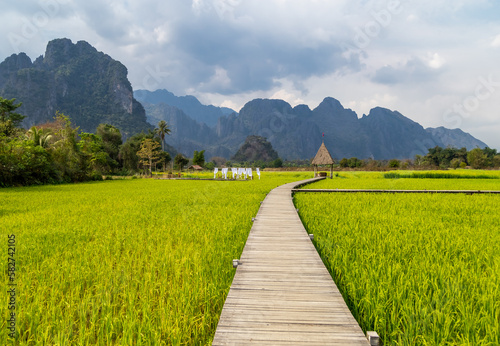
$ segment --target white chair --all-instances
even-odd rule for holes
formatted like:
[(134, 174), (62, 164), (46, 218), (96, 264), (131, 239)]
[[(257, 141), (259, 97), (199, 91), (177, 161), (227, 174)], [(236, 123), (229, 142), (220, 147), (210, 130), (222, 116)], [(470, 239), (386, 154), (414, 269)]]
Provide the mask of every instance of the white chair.
[(235, 179), (237, 178), (238, 173), (238, 169), (236, 168), (231, 168), (232, 174), (232, 178)]
[(218, 168), (216, 168), (218, 167), (214, 168), (214, 180), (216, 177), (217, 172), (218, 174)]
[(224, 177), (224, 179), (227, 179), (228, 168), (222, 168), (222, 174)]
[(259, 177), (260, 180), (260, 169), (258, 168), (256, 168), (256, 172)]
[(247, 170), (247, 175), (252, 179), (253, 179), (252, 170), (253, 169), (249, 168)]

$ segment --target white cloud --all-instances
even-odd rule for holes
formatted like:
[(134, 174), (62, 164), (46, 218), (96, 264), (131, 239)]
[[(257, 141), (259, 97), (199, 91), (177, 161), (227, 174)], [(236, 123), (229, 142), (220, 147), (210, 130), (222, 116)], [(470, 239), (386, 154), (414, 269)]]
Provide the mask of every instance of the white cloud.
[(305, 101), (299, 97), (297, 97), (293, 94), (284, 89), (282, 89), (277, 91), (269, 98), (274, 99), (279, 99), (283, 100), (287, 102), (293, 107), (299, 104), (301, 104), (305, 103)]
[(409, 22), (415, 22), (419, 20), (419, 17), (414, 14), (411, 14), (407, 16), (406, 20)]
[(214, 71), (208, 82), (199, 84), (199, 90), (221, 89), (223, 90), (231, 87), (231, 80), (228, 75), (228, 71), (223, 68), (219, 66), (216, 66)]
[(494, 38), (491, 43), (491, 47), (497, 48), (500, 47), (500, 34)]
[(382, 107), (391, 109), (395, 109), (394, 106), (397, 102), (398, 98), (394, 95), (388, 94), (380, 94), (376, 93), (376, 94), (370, 96), (366, 98), (355, 100), (357, 101), (351, 101), (347, 103), (347, 107), (352, 109), (356, 111), (357, 109), (358, 118), (364, 114), (368, 114), (371, 109), (375, 107)]
[(155, 28), (154, 29), (154, 36), (156, 40), (156, 42), (160, 44), (161, 45), (167, 43), (170, 39), (170, 34), (167, 25), (162, 25)]
[(446, 62), (444, 58), (442, 57), (437, 53), (431, 54), (433, 53), (428, 53), (427, 58), (428, 66), (434, 69), (438, 69), (442, 67), (445, 63)]
[(239, 105), (231, 100), (224, 100), (223, 102), (218, 105), (221, 107), (225, 107), (230, 108), (238, 112), (241, 108), (243, 106)]

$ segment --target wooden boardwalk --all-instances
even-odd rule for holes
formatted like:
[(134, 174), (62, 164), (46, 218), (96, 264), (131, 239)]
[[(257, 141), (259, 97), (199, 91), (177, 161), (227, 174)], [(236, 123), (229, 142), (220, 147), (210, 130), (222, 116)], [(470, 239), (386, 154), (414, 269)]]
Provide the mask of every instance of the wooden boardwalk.
[(310, 180), (283, 185), (271, 191), (262, 204), (247, 240), (220, 318), (212, 345), (242, 345), (247, 344), (270, 345), (370, 345), (361, 329), (353, 317), (317, 252), (300, 220), (292, 201), (291, 192), (298, 184), (316, 180)]

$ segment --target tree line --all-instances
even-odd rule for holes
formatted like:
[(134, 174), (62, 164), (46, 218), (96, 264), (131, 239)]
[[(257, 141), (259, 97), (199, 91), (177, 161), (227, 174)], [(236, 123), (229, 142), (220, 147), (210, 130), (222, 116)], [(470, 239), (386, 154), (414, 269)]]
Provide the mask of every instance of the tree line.
[(170, 133), (169, 125), (165, 121), (161, 121), (156, 129), (147, 133), (142, 132), (122, 141), (122, 135), (119, 129), (109, 124), (100, 124), (97, 128), (95, 134), (82, 132), (71, 124), (69, 117), (57, 111), (54, 121), (25, 130), (20, 126), (24, 116), (15, 111), (22, 105), (15, 103), (15, 99), (8, 100), (0, 97), (0, 186), (12, 186), (54, 183), (77, 182), (95, 180), (101, 180), (104, 175), (128, 175), (140, 171), (151, 174), (153, 168), (159, 165), (165, 170), (171, 159), (170, 154), (163, 150), (165, 143), (165, 136)]
[(487, 148), (475, 148), (469, 151), (465, 148), (456, 148), (450, 147), (444, 148), (438, 146), (428, 149), (427, 155), (416, 155), (413, 160), (399, 160), (395, 159), (391, 160), (361, 160), (355, 157), (341, 159), (338, 164), (340, 168), (351, 168), (380, 169), (389, 168), (416, 169), (453, 169), (470, 167), (476, 169), (483, 169), (500, 168), (500, 155), (496, 149)]

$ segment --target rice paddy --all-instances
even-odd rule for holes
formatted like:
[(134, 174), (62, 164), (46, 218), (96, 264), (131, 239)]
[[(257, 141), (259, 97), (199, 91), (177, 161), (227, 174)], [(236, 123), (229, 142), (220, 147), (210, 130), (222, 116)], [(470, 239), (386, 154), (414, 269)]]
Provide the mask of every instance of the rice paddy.
[[(263, 173), (261, 180), (245, 181), (171, 180), (134, 179), (66, 185), (0, 189), (0, 235), (5, 241), (0, 263), (5, 269), (0, 290), (7, 293), (10, 276), (8, 261), (8, 235), (15, 234), (16, 338), (8, 337), (8, 293), (0, 307), (0, 345), (49, 345), (173, 345), (210, 344), (234, 274), (232, 259), (239, 258), (260, 203), (272, 188), (288, 182), (311, 178), (312, 173)], [(363, 330), (376, 330), (387, 345), (500, 345), (500, 201), (499, 195), (445, 195), (297, 194), (294, 200), (307, 229), (315, 235), (315, 245)], [(309, 185), (302, 188), (500, 190), (500, 179), (486, 179), (479, 175), (500, 176), (498, 171), (481, 171), (477, 178), (447, 179), (442, 177), (424, 178), (386, 178), (380, 172), (338, 172), (336, 177)], [(195, 177), (210, 178), (214, 175), (193, 173)], [(476, 174), (473, 170), (455, 174)]]
[(1, 189), (0, 194), (0, 234), (4, 244), (0, 264), (5, 269), (1, 289), (5, 293), (8, 288), (7, 256), (8, 234), (16, 234), (16, 339), (9, 338), (7, 327), (8, 315), (7, 292), (0, 307), (0, 344), (33, 345), (89, 345), (93, 344), (150, 345), (210, 344), (233, 276), (232, 259), (239, 258), (251, 226), (251, 219), (257, 212), (261, 201), (271, 189), (284, 183), (310, 177), (297, 174), (268, 174), (264, 173), (261, 180), (243, 181), (121, 180), (67, 185)]
[[(316, 247), (359, 324), (365, 330), (376, 330), (386, 345), (499, 345), (500, 341), (500, 217), (498, 211), (500, 196), (496, 195), (406, 194), (401, 195), (364, 193), (358, 194), (297, 193), (294, 200), (308, 233), (313, 233)], [(365, 173), (358, 176), (354, 174), (312, 184), (303, 188), (381, 188), (411, 189), (415, 188), (450, 189), (475, 188), (500, 190), (498, 181), (491, 185), (484, 179), (453, 179), (449, 182), (442, 179), (401, 179), (392, 181)]]
[[(404, 173), (398, 172), (335, 172), (332, 179), (327, 179), (302, 187), (304, 189), (377, 189), (400, 190), (500, 190), (500, 171), (482, 171), (458, 170), (456, 171), (408, 172), (404, 171)], [(450, 179), (447, 175), (460, 176), (465, 178), (456, 178)]]

